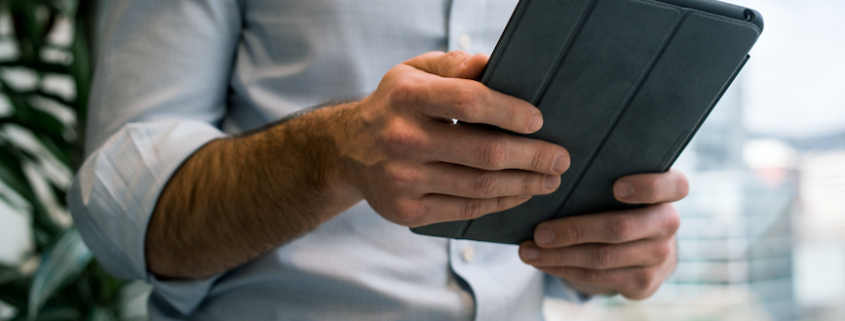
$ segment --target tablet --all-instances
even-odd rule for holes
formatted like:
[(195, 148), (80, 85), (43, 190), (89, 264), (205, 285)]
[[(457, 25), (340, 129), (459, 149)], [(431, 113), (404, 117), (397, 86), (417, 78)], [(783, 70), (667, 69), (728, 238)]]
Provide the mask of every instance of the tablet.
[(445, 237), (514, 244), (533, 238), (534, 229), (539, 223), (558, 218), (632, 208), (636, 206), (615, 201), (611, 187), (618, 178), (632, 174), (665, 172), (669, 169), (749, 58), (748, 53), (763, 30), (762, 16), (756, 11), (713, 0), (520, 0), (481, 78), (481, 82), (493, 89), (525, 100), (537, 106), (544, 115), (544, 128), (528, 137), (548, 141), (565, 147), (571, 153), (571, 166), (563, 176), (559, 189), (550, 195), (538, 196), (515, 208), (468, 221), (447, 222), (412, 229), (415, 233)]

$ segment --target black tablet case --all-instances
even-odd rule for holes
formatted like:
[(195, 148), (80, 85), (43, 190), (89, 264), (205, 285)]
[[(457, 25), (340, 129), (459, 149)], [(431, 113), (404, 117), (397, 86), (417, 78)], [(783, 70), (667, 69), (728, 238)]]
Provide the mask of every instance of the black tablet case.
[(566, 147), (571, 155), (571, 166), (563, 176), (559, 189), (551, 195), (537, 196), (515, 208), (469, 221), (447, 222), (411, 229), (416, 233), (436, 236), (515, 244), (532, 239), (535, 225), (551, 219), (635, 207), (615, 201), (611, 188), (618, 178), (631, 174), (667, 171), (748, 59), (748, 53), (762, 31), (762, 19), (756, 11), (708, 0), (521, 0), (493, 54), (481, 81), (490, 88), (525, 100), (539, 107), (544, 116), (545, 125), (539, 132), (528, 137), (549, 141)]

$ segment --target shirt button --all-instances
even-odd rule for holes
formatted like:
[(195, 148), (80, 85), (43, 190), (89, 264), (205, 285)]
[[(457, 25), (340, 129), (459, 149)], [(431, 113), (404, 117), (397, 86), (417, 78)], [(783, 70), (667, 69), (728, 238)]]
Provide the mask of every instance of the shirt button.
[(462, 252), (462, 256), (463, 260), (467, 263), (470, 263), (475, 259), (476, 253), (474, 246), (470, 245), (469, 245), (464, 248)]
[(470, 49), (472, 45), (472, 41), (471, 37), (467, 34), (464, 34), (460, 36), (458, 40), (458, 44), (461, 49), (466, 51), (470, 50)]

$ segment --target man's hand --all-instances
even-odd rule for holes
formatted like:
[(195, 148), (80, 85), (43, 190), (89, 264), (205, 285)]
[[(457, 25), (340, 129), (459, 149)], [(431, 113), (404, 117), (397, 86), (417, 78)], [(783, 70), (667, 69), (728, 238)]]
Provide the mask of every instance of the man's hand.
[(646, 207), (631, 210), (572, 217), (545, 222), (537, 226), (533, 240), (522, 243), (519, 252), (523, 261), (543, 271), (563, 278), (574, 288), (590, 294), (610, 294), (619, 293), (630, 299), (643, 299), (651, 296), (672, 273), (677, 263), (677, 252), (675, 234), (680, 224), (680, 218), (674, 207), (670, 203), (684, 198), (688, 192), (687, 178), (680, 172), (672, 170), (666, 173), (635, 175), (619, 179), (614, 186), (615, 197), (620, 201), (633, 204), (653, 204)]
[(385, 75), (376, 92), (357, 104), (351, 112), (340, 145), (340, 154), (348, 180), (380, 215), (392, 222), (411, 227), (446, 221), (473, 219), (483, 215), (508, 209), (523, 203), (534, 195), (548, 194), (558, 189), (561, 174), (569, 167), (569, 155), (564, 148), (550, 143), (515, 136), (477, 126), (451, 123), (453, 118), (467, 123), (486, 124), (523, 134), (535, 133), (543, 126), (540, 110), (525, 101), (493, 91), (473, 79), (479, 76), (488, 60), (486, 55), (473, 55), (456, 51), (447, 53), (433, 52), (416, 57), (393, 68)]
[(474, 218), (520, 205), (532, 196), (554, 192), (560, 184), (560, 175), (569, 167), (569, 157), (565, 148), (545, 142), (527, 139), (472, 125), (453, 125), (451, 120), (490, 125), (523, 134), (536, 132), (544, 124), (539, 110), (526, 102), (491, 90), (476, 81), (487, 62), (488, 56), (452, 52), (423, 54), (393, 68), (384, 76), (377, 90), (362, 101), (319, 109), (244, 136), (212, 141), (193, 154), (174, 174), (162, 192), (148, 226), (145, 249), (148, 269), (157, 275), (176, 278), (206, 277), (238, 266), (314, 229), (365, 198), (386, 220), (409, 226)]

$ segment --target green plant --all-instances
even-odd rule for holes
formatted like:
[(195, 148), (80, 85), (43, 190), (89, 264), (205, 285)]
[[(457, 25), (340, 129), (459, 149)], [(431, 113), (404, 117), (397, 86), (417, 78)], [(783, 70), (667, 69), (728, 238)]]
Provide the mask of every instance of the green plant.
[(0, 29), (0, 49), (7, 45), (8, 50), (0, 50), (0, 159), (0, 201), (31, 218), (33, 249), (29, 255), (32, 268), (0, 265), (0, 301), (11, 320), (117, 320), (121, 307), (121, 291), (128, 283), (109, 277), (95, 261), (76, 230), (72, 228), (65, 199), (73, 172), (82, 160), (81, 137), (91, 75), (88, 41), (89, 3), (83, 0), (0, 0), (0, 25), (12, 26)]

